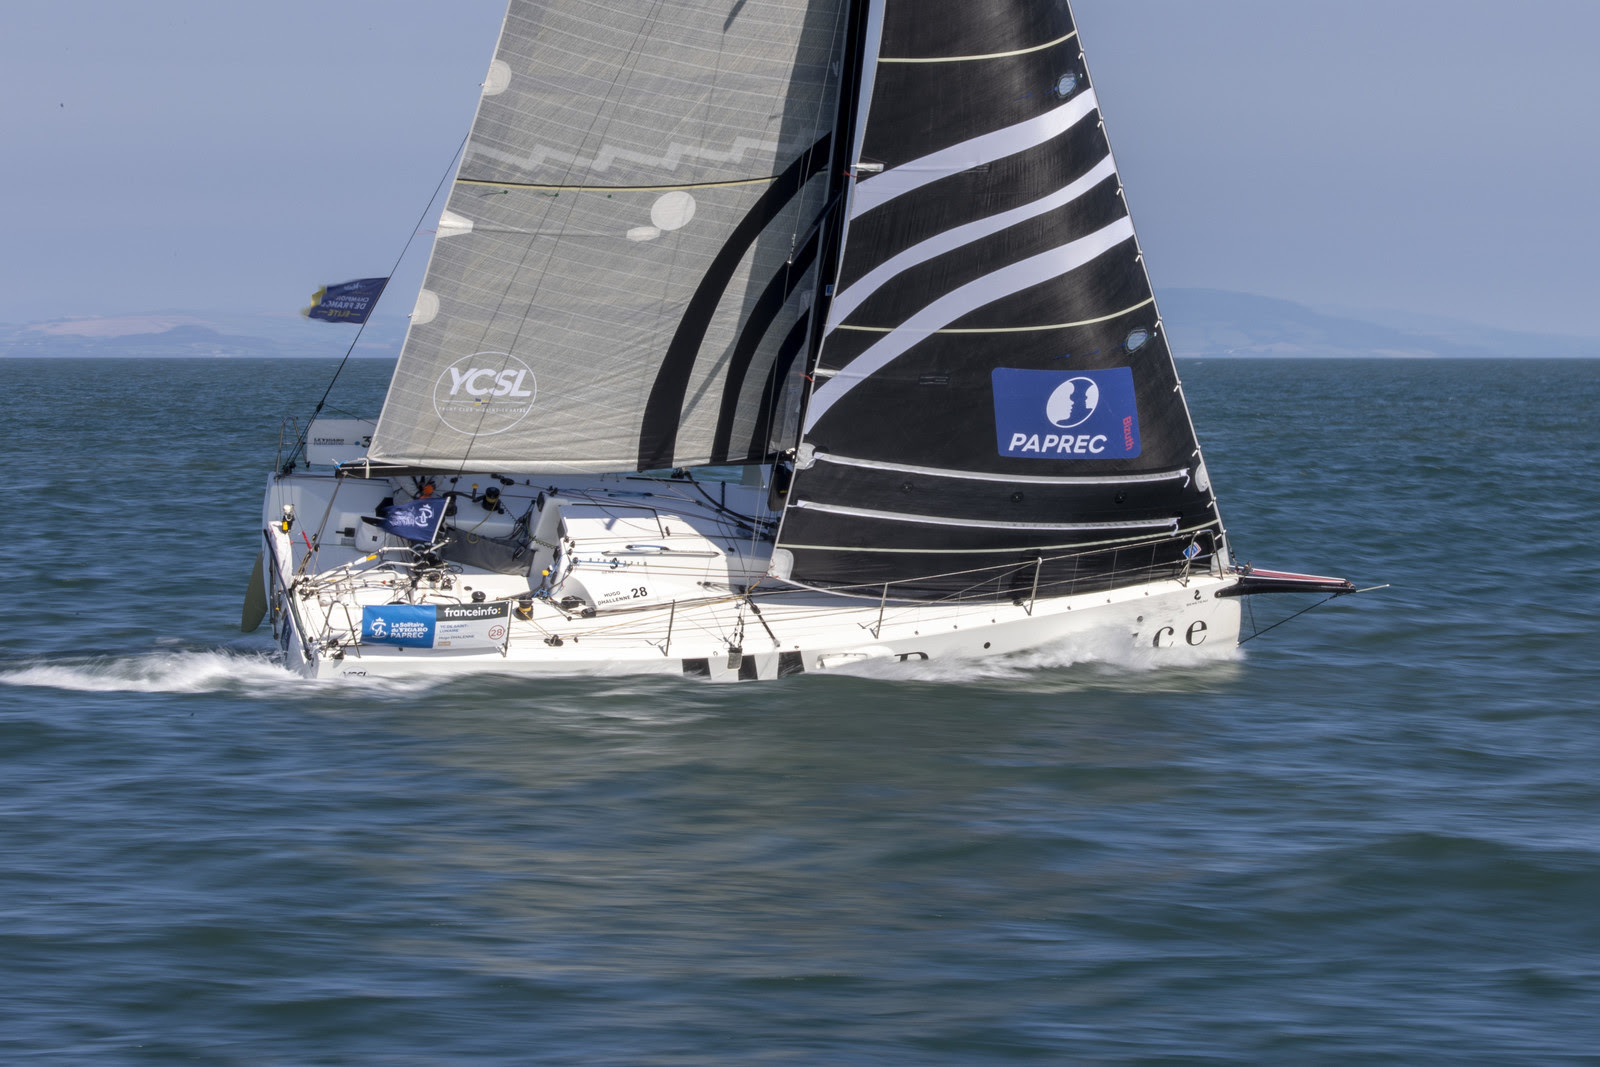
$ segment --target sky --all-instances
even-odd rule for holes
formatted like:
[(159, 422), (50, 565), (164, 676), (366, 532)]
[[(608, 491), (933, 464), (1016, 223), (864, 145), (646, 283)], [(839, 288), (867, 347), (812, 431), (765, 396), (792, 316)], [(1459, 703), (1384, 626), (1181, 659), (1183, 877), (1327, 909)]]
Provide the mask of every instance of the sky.
[[(1322, 307), (1393, 309), (1521, 330), (1600, 336), (1591, 314), (1600, 291), (1600, 67), (1590, 56), (1600, 28), (1597, 0), (1343, 0), (1076, 0), (1073, 7), (1155, 285), (1250, 292)], [(11, 0), (0, 20), (0, 197), (8, 214), (0, 266), (0, 324), (171, 311), (296, 315), (319, 284), (388, 273), (450, 163), (471, 118), (504, 10), (504, 0), (351, 0), (243, 5), (194, 0)], [(408, 311), (428, 251), (426, 234), (413, 246), (389, 303)]]

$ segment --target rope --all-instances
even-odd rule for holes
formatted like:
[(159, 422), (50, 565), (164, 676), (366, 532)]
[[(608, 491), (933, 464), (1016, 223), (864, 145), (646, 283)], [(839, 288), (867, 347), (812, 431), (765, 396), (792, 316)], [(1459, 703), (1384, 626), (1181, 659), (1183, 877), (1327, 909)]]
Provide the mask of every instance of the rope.
[(1239, 642), (1241, 645), (1262, 635), (1308, 612), (1320, 607), (1341, 596), (1350, 594), (1341, 592), (1332, 594), (1323, 600), (1309, 606), (1264, 629), (1255, 630), (1249, 637), (1241, 638)]
[[(359, 325), (357, 333), (351, 342), (299, 437), (284, 467), (285, 472), (292, 467), (304, 446), (312, 421), (324, 408), (330, 394), (372, 317), (369, 311), (368, 318)], [(465, 147), (466, 140), (464, 136), (439, 182), (424, 208), (389, 272), (389, 277), (392, 278), (417, 235), (440, 191), (453, 172), (455, 161)]]

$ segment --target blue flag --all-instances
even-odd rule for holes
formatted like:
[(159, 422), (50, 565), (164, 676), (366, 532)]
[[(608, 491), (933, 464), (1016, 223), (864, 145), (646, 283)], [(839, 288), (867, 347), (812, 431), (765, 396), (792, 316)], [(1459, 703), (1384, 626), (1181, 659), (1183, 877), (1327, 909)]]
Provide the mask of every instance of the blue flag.
[(415, 541), (433, 543), (448, 506), (448, 498), (422, 498), (391, 506), (381, 520), (381, 528), (387, 532)]
[(327, 286), (314, 293), (310, 307), (303, 309), (302, 314), (314, 320), (360, 324), (365, 323), (390, 278), (385, 277), (363, 279)]

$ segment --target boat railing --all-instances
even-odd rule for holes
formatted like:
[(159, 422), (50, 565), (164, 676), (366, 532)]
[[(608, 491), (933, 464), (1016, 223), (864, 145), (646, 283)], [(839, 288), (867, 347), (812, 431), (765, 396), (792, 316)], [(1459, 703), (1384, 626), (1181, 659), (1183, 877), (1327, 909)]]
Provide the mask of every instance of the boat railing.
[[(1022, 560), (1012, 559), (1003, 563), (901, 579), (851, 585), (812, 586), (796, 583), (801, 588), (837, 595), (878, 601), (880, 620), (891, 605), (922, 606), (932, 603), (1009, 602), (1022, 607), (1031, 615), (1037, 599), (1102, 591), (1159, 580), (1174, 580), (1185, 584), (1195, 572), (1212, 569), (1216, 547), (1201, 535), (1217, 529), (1215, 522), (1180, 531), (1178, 535), (1086, 547), (1049, 556), (1036, 550)], [(1080, 573), (1087, 557), (1108, 555), (1108, 566), (1094, 568), (1091, 573)], [(1161, 558), (1157, 550), (1163, 546), (1174, 547), (1174, 558)], [(939, 596), (913, 595), (916, 590), (938, 591)], [(1071, 573), (1052, 573), (1071, 563)], [(1132, 554), (1141, 557), (1137, 563), (1130, 560)]]

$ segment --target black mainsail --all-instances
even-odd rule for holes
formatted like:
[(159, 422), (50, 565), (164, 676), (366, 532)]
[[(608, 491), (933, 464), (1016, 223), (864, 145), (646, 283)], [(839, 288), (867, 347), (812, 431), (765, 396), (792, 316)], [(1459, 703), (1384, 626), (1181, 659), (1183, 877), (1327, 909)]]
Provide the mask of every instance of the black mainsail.
[(893, 596), (946, 596), (985, 590), (1056, 595), (1168, 576), (1220, 549), (1222, 529), (1067, 2), (1029, 0), (872, 0), (864, 29), (850, 161), (856, 178), (843, 211), (842, 251), (833, 279), (774, 570), (804, 585), (873, 589), (890, 582)]

